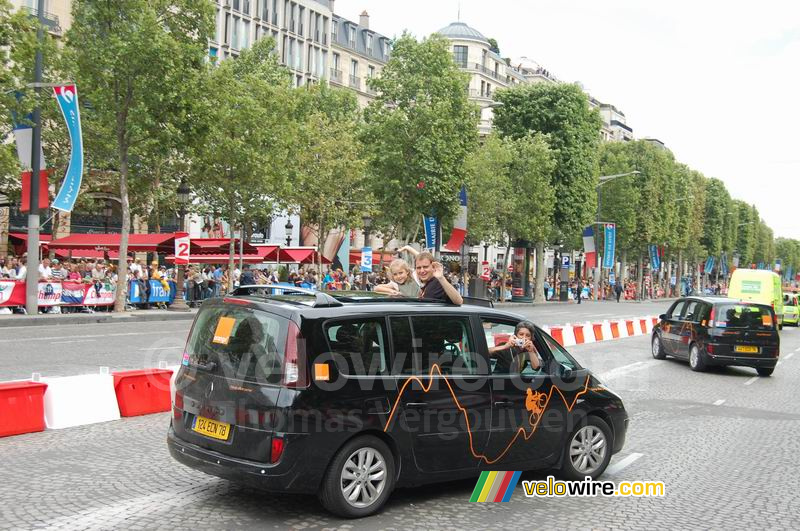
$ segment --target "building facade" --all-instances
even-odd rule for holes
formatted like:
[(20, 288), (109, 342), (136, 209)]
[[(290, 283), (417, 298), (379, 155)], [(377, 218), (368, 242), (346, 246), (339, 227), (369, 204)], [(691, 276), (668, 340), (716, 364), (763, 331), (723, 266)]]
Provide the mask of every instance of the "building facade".
[[(71, 25), (71, 12), (72, 0), (44, 0), (44, 14), (45, 26), (49, 33), (57, 38), (61, 38)], [(33, 15), (37, 15), (38, 0), (11, 0), (12, 9), (26, 11)]]
[(368, 80), (379, 75), (389, 58), (391, 47), (391, 39), (374, 31), (370, 28), (368, 12), (363, 11), (357, 23), (334, 14), (332, 19), (331, 34), (331, 56), (329, 80), (331, 85), (352, 90), (356, 93), (360, 105), (364, 107), (374, 98), (375, 93), (368, 85)]

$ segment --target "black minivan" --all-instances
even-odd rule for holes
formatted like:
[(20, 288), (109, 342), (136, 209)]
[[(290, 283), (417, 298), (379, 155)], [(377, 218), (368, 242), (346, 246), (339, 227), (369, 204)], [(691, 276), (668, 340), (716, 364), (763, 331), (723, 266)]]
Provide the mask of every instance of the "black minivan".
[(500, 363), (490, 349), (506, 342), (511, 346), (515, 327), (524, 317), (477, 304), (458, 306), (443, 303), (384, 297), (365, 292), (312, 293), (290, 288), (245, 287), (228, 297), (206, 301), (194, 321), (178, 373), (168, 445), (173, 458), (203, 472), (279, 492), (316, 493), (327, 510), (345, 517), (362, 517), (378, 511), (394, 488), (478, 476), (482, 470), (521, 470), (559, 468), (564, 476), (575, 480), (599, 476), (624, 443), (629, 419), (621, 399), (578, 363), (552, 338), (534, 325), (533, 346), (540, 362)]
[(775, 312), (770, 306), (723, 297), (688, 297), (677, 300), (665, 314), (660, 315), (660, 320), (653, 329), (651, 348), (654, 359), (663, 359), (667, 356), (688, 360), (691, 370), (702, 371), (709, 366), (742, 366), (755, 368), (759, 376), (771, 376), (778, 361), (780, 342)]

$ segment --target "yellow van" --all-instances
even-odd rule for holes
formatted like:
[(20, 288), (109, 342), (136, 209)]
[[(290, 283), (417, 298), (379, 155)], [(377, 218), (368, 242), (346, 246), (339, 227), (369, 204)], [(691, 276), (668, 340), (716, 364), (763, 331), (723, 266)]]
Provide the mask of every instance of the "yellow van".
[(780, 275), (770, 271), (746, 269), (737, 269), (733, 272), (730, 282), (728, 292), (729, 297), (746, 301), (751, 301), (772, 306), (777, 317), (779, 328), (783, 326), (783, 295)]

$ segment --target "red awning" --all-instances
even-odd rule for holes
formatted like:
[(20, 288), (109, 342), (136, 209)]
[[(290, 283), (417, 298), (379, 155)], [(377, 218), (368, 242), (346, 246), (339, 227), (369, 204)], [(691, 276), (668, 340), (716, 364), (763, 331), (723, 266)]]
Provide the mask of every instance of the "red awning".
[[(27, 246), (28, 236), (26, 232), (9, 232), (9, 242), (12, 246), (16, 254), (21, 255), (27, 251)], [(40, 245), (45, 253), (48, 249), (48, 245), (52, 238), (50, 234), (39, 234)]]
[[(104, 259), (105, 255), (104, 251), (90, 250), (82, 250), (78, 249), (76, 250), (58, 250), (54, 251), (55, 256), (61, 259), (69, 259), (71, 254), (71, 259)], [(109, 259), (117, 260), (119, 256), (118, 251), (110, 251), (107, 253)]]
[[(383, 256), (383, 262), (387, 265), (393, 260), (398, 257), (398, 253), (384, 251), (383, 253), (377, 252), (373, 252), (373, 264), (378, 264), (381, 260), (381, 253)], [(356, 264), (360, 263), (361, 259), (361, 249), (354, 249), (350, 251), (349, 256), (349, 260), (351, 264)]]
[[(61, 250), (76, 249), (104, 251), (119, 250), (120, 234), (73, 234), (69, 236), (51, 241), (49, 245), (50, 249), (57, 249)], [(163, 233), (161, 234), (129, 234), (128, 251), (143, 252), (174, 252), (174, 233)]]
[[(311, 248), (280, 248), (280, 261), (282, 262), (308, 264), (318, 263), (317, 253), (315, 249)], [(332, 262), (323, 256), (322, 261), (323, 264), (329, 264)]]
[(271, 245), (256, 245), (255, 248), (258, 255), (262, 257), (262, 261), (267, 262), (273, 262), (277, 261), (279, 252), (278, 254), (279, 247)]
[[(228, 238), (192, 238), (190, 241), (190, 255), (211, 253), (209, 254), (227, 254), (229, 249), (230, 241)], [(245, 242), (241, 250), (246, 254), (254, 254), (256, 251), (255, 246)], [(237, 254), (240, 250), (239, 240), (235, 239), (234, 244), (235, 251)]]
[[(23, 242), (27, 242), (28, 236), (27, 232), (9, 232), (9, 238), (13, 238), (21, 240)], [(53, 237), (49, 234), (40, 234), (39, 236), (40, 242), (50, 242)]]
[[(228, 263), (229, 259), (229, 254), (198, 254), (196, 255), (190, 255), (189, 264), (203, 263), (204, 264), (218, 264), (223, 265)], [(259, 255), (246, 254), (242, 255), (242, 262), (252, 264), (261, 263), (264, 259)], [(164, 260), (171, 263), (174, 262), (174, 255), (167, 255)], [(239, 263), (239, 256), (237, 253), (234, 257), (234, 263)]]

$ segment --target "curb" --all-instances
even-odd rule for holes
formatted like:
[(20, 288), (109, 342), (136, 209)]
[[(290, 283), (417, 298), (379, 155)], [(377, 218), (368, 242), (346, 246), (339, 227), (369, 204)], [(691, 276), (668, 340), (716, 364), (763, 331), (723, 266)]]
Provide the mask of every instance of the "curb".
[[(194, 320), (197, 310), (193, 309), (186, 312), (158, 311), (153, 313), (128, 313), (118, 314), (111, 312), (104, 312), (100, 313), (67, 315), (63, 314), (29, 316), (27, 315), (0, 316), (0, 328), (9, 327), (52, 326), (105, 323), (120, 323), (166, 321), (181, 321)], [(142, 312), (150, 312), (153, 310), (142, 310)]]

